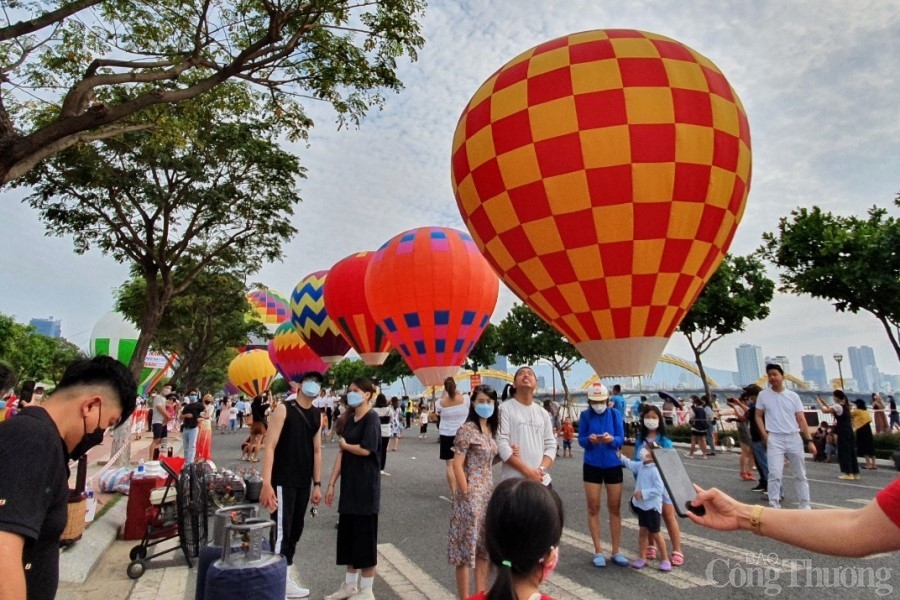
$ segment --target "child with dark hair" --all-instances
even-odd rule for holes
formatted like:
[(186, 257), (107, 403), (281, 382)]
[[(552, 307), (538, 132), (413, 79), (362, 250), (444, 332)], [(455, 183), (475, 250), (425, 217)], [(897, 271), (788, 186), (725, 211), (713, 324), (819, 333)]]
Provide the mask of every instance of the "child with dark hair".
[(473, 595), (470, 600), (528, 600), (535, 597), (545, 600), (552, 600), (547, 596), (540, 593), (539, 585), (554, 572), (559, 560), (558, 547), (564, 524), (563, 503), (553, 490), (534, 481), (521, 478), (512, 478), (503, 481), (495, 489), (487, 508), (485, 522), (485, 543), (490, 560), (498, 573), (490, 590)]
[(622, 465), (630, 470), (636, 477), (635, 491), (630, 502), (630, 509), (638, 516), (639, 530), (639, 558), (631, 563), (632, 568), (641, 569), (647, 566), (646, 556), (649, 547), (654, 544), (660, 559), (659, 570), (665, 572), (671, 571), (672, 565), (668, 559), (665, 541), (660, 532), (661, 518), (665, 488), (658, 470), (654, 462), (649, 448), (645, 446), (640, 448), (637, 455), (638, 460), (633, 461), (624, 456), (620, 457)]

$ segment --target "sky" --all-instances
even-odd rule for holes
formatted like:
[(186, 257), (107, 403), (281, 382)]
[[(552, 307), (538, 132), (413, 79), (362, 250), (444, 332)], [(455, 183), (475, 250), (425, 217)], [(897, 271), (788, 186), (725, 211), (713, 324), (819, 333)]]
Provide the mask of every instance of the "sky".
[[(457, 120), (474, 92), (495, 70), (523, 51), (545, 41), (585, 29), (632, 28), (662, 34), (686, 44), (715, 62), (741, 98), (750, 122), (754, 164), (750, 195), (730, 253), (747, 254), (760, 246), (762, 233), (775, 231), (779, 219), (798, 207), (817, 205), (839, 215), (862, 215), (874, 204), (898, 213), (892, 202), (900, 187), (900, 2), (815, 0), (786, 2), (585, 0), (431, 0), (422, 23), (426, 42), (417, 62), (401, 61), (399, 72), (406, 87), (399, 95), (389, 94), (384, 111), (370, 113), (359, 129), (338, 129), (330, 105), (311, 103), (308, 109), (316, 124), (306, 145), (288, 145), (308, 168), (308, 179), (300, 182), (303, 203), (295, 209), (294, 223), (300, 232), (284, 245), (285, 258), (248, 277), (248, 282), (261, 282), (288, 295), (300, 279), (355, 252), (375, 249), (396, 234), (415, 227), (440, 226), (464, 229), (450, 183), (450, 148)], [(127, 278), (127, 267), (94, 250), (76, 256), (69, 238), (46, 237), (34, 211), (20, 203), (22, 191), (0, 190), (0, 268), (5, 284), (0, 295), (0, 311), (24, 322), (35, 316), (62, 319), (62, 335), (86, 348), (93, 324), (113, 307), (113, 290)], [(736, 371), (735, 347), (744, 342), (762, 346), (763, 356), (786, 355), (798, 372), (803, 354), (825, 355), (829, 377), (838, 377), (832, 354), (852, 346), (871, 345), (881, 372), (900, 373), (897, 358), (881, 325), (871, 315), (837, 313), (827, 301), (776, 293), (770, 317), (716, 343), (703, 357), (706, 365)], [(664, 352), (687, 358), (693, 356), (685, 338), (676, 332)], [(517, 299), (503, 286), (492, 321), (498, 323)]]

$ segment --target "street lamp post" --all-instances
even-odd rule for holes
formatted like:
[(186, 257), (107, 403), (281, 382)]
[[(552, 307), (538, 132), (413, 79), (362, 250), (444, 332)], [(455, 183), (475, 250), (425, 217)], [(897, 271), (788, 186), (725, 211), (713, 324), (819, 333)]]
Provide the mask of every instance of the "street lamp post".
[(841, 364), (844, 356), (840, 353), (836, 353), (832, 356), (837, 363), (839, 371), (840, 386), (843, 391), (844, 386), (844, 382), (842, 373)]

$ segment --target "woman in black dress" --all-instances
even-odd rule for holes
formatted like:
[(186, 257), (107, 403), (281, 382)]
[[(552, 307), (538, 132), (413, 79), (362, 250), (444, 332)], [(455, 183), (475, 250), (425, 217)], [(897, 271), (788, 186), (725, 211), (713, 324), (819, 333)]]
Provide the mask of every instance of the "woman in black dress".
[(838, 457), (841, 473), (838, 479), (852, 480), (859, 479), (859, 466), (857, 458), (856, 446), (851, 417), (851, 406), (845, 393), (841, 390), (834, 390), (833, 394), (834, 404), (830, 407), (826, 406), (821, 398), (817, 396), (817, 400), (821, 412), (835, 414), (836, 424)]

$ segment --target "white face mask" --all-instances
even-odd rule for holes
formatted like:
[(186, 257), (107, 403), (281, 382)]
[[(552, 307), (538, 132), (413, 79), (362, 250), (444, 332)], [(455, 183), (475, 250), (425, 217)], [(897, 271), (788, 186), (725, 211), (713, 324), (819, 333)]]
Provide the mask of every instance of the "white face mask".
[(644, 419), (644, 425), (648, 430), (653, 431), (657, 430), (659, 423), (658, 419)]
[(608, 406), (609, 405), (604, 403), (600, 403), (598, 404), (591, 404), (591, 408), (598, 414), (602, 415), (607, 410)]

